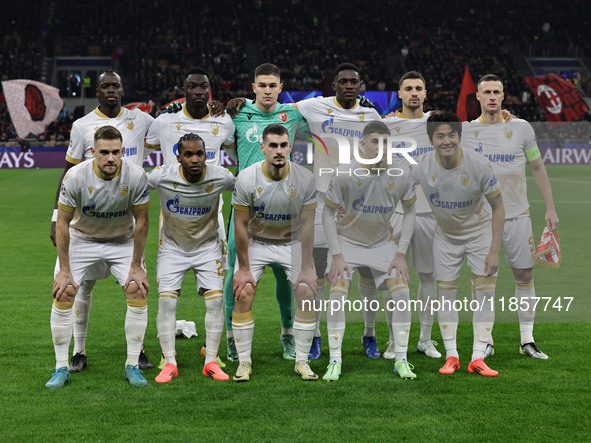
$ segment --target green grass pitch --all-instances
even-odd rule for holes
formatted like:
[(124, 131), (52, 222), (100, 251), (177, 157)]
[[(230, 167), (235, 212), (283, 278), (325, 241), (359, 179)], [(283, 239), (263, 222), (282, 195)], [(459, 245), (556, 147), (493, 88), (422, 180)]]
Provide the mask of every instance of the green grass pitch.
[[(590, 420), (588, 410), (591, 388), (588, 377), (591, 336), (589, 286), (586, 276), (591, 264), (587, 226), (591, 217), (591, 169), (586, 166), (549, 166), (559, 218), (563, 262), (559, 270), (536, 267), (535, 278), (538, 297), (574, 297), (568, 312), (549, 307), (545, 313), (538, 308), (535, 336), (540, 348), (551, 357), (545, 362), (518, 355), (519, 335), (516, 312), (498, 312), (494, 332), (496, 354), (487, 362), (501, 373), (497, 379), (484, 378), (466, 372), (472, 344), (472, 325), (466, 321), (459, 325), (458, 341), (462, 370), (451, 376), (439, 375), (437, 369), (444, 363), (415, 353), (419, 323), (413, 323), (409, 346), (409, 361), (414, 365), (418, 380), (404, 381), (392, 373), (393, 361), (365, 359), (360, 341), (363, 329), (360, 316), (350, 316), (343, 349), (343, 375), (339, 383), (303, 382), (293, 374), (293, 363), (281, 359), (279, 343), (279, 319), (272, 275), (267, 271), (260, 284), (254, 307), (256, 325), (253, 354), (253, 376), (250, 383), (216, 382), (201, 375), (204, 303), (195, 293), (194, 276), (187, 274), (176, 318), (196, 321), (200, 337), (176, 341), (180, 375), (171, 384), (159, 385), (153, 381), (159, 370), (145, 371), (148, 388), (133, 388), (124, 380), (125, 340), (123, 329), (125, 310), (124, 295), (111, 278), (96, 284), (87, 343), (89, 366), (82, 374), (72, 374), (71, 383), (59, 391), (48, 391), (43, 385), (51, 376), (54, 359), (49, 323), (52, 278), (56, 252), (49, 239), (50, 217), (60, 170), (0, 170), (0, 261), (0, 360), (3, 370), (0, 382), (0, 441), (192, 441), (330, 441), (445, 440), (476, 441), (513, 440), (588, 440)], [(158, 212), (157, 196), (153, 195), (151, 223), (146, 256), (151, 284), (146, 352), (157, 365), (161, 353), (156, 335), (157, 295), (155, 273)], [(536, 243), (543, 228), (544, 205), (532, 179), (528, 179)], [(511, 271), (502, 259), (496, 297), (508, 300), (514, 293)], [(386, 350), (387, 328), (382, 314), (378, 315), (377, 334), (380, 350)], [(321, 376), (328, 362), (328, 346), (323, 342), (321, 359), (310, 363)], [(466, 268), (461, 276), (459, 299), (469, 294), (469, 274)], [(443, 352), (437, 323), (432, 332)], [(411, 297), (416, 296), (416, 276), (411, 283)], [(238, 363), (230, 363), (226, 369), (232, 376)], [(220, 352), (225, 357), (225, 339)]]

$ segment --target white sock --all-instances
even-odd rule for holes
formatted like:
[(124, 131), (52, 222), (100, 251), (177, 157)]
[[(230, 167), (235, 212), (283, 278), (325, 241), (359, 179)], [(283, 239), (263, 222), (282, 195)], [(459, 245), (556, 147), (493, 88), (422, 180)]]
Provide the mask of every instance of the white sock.
[(86, 354), (85, 346), (87, 334), (89, 315), (91, 309), (92, 295), (92, 291), (96, 281), (91, 279), (90, 281), (86, 281), (81, 284), (75, 298), (73, 308), (74, 317), (73, 330), (74, 340), (73, 355), (79, 353)]
[(160, 342), (162, 353), (166, 364), (170, 363), (177, 366), (175, 355), (176, 314), (178, 302), (178, 292), (174, 291), (164, 292), (159, 294), (159, 303), (157, 317), (157, 323), (158, 337)]
[(523, 310), (519, 309), (518, 314), (521, 339), (521, 345), (528, 343), (534, 342), (533, 332), (535, 316), (535, 295), (534, 280), (530, 282), (524, 282), (516, 281), (515, 296), (519, 304), (519, 308), (528, 306)]
[[(336, 286), (331, 286), (330, 291), (330, 299), (331, 303), (327, 308), (327, 327), (330, 356), (330, 362), (335, 361), (342, 364), (342, 344), (345, 331), (345, 317), (344, 302), (347, 297), (349, 282), (346, 283), (347, 287), (343, 287), (339, 281)], [(331, 308), (336, 308), (340, 308), (334, 310)]]
[(141, 300), (128, 300), (127, 312), (125, 322), (125, 330), (127, 345), (127, 359), (125, 364), (134, 366), (138, 364), (139, 355), (141, 351), (142, 347), (148, 320), (148, 314), (147, 299)]
[(369, 309), (370, 303), (374, 306), (378, 299), (378, 292), (375, 286), (373, 279), (367, 279), (359, 275), (358, 288), (362, 297), (362, 300), (367, 300), (365, 303), (368, 308), (363, 312), (365, 328), (363, 336), (368, 337), (375, 337), (375, 324), (377, 317), (377, 309)]
[(307, 362), (312, 340), (314, 336), (315, 323), (316, 313), (313, 311), (302, 311), (298, 308), (295, 316), (293, 325), (294, 329), (295, 344), (296, 350), (296, 362), (303, 360)]
[(56, 359), (56, 364), (55, 369), (63, 367), (69, 367), (68, 355), (72, 334), (72, 326), (73, 322), (72, 307), (73, 303), (54, 302), (50, 316), (50, 323), (54, 348)]
[(473, 312), (473, 331), (474, 335), (473, 342), (473, 349), (471, 361), (478, 359), (483, 358), (487, 345), (491, 341), (492, 333), (492, 329), (494, 325), (494, 304), (496, 277), (478, 277), (474, 279), (474, 288), (475, 298), (478, 302), (478, 309)]
[(409, 289), (407, 285), (400, 280), (396, 284), (394, 279), (389, 279), (387, 283), (388, 288), (395, 306), (402, 306), (403, 304), (407, 306), (407, 310), (399, 310), (397, 309), (392, 311), (392, 328), (394, 333), (395, 347), (395, 362), (406, 360), (411, 322), (411, 314), (409, 302)]
[(423, 308), (419, 313), (420, 327), (420, 333), (419, 342), (426, 342), (431, 340), (432, 327), (434, 320), (434, 312), (431, 308), (431, 302), (437, 299), (437, 289), (434, 275), (431, 273), (419, 273), (419, 286), (417, 295), (417, 299), (420, 301)]
[(206, 312), (205, 318), (206, 344), (206, 348), (205, 365), (213, 361), (217, 361), (217, 357), (224, 325), (223, 300), (223, 290), (211, 290), (204, 293)]
[(314, 334), (315, 337), (321, 337), (320, 326), (320, 321), (321, 317), (324, 298), (326, 283), (326, 279), (322, 278), (323, 279), (318, 279), (318, 294), (315, 298), (315, 303), (314, 305), (317, 310), (316, 313), (316, 322)]
[(445, 282), (442, 281), (438, 282), (439, 295), (439, 299), (441, 303), (441, 308), (438, 314), (440, 329), (446, 353), (446, 359), (452, 357), (460, 358), (457, 349), (457, 344), (456, 337), (459, 319), (458, 312), (453, 309), (453, 303), (456, 299), (458, 286), (458, 280)]
[(281, 326), (281, 334), (284, 335), (294, 335), (294, 330), (293, 328), (289, 328)]
[(232, 317), (232, 328), (234, 332), (235, 343), (240, 363), (245, 362), (252, 363), (251, 355), (252, 347), (252, 343), (254, 332), (254, 319), (252, 311), (249, 311), (245, 313), (238, 313), (233, 310)]

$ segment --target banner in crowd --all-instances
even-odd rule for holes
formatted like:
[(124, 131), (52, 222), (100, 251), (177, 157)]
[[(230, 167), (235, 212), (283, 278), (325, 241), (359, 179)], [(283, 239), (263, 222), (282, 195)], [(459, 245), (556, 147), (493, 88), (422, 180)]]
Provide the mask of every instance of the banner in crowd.
[(477, 90), (467, 66), (465, 68), (461, 91), (460, 94), (457, 105), (456, 113), (462, 121), (470, 121), (476, 119), (480, 115), (481, 111), (480, 105), (476, 98), (476, 94)]
[(23, 139), (27, 137), (29, 133), (36, 135), (41, 134), (45, 131), (45, 127), (55, 120), (56, 120), (63, 105), (63, 101), (59, 96), (59, 89), (37, 81), (19, 79), (19, 80), (2, 81), (2, 85), (9, 113), (16, 131), (18, 137)]
[(560, 77), (554, 74), (547, 75), (529, 78), (523, 78), (537, 98), (546, 115), (548, 121), (555, 122), (580, 121), (588, 109), (579, 92), (571, 81)]

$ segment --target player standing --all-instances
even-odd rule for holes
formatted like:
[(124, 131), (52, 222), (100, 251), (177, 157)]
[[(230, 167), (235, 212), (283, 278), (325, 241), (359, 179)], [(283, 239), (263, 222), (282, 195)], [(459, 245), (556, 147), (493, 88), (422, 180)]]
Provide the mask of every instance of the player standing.
[[(545, 221), (549, 229), (555, 230), (559, 221), (555, 208), (550, 182), (538, 148), (534, 131), (529, 123), (521, 119), (513, 119), (509, 122), (504, 122), (501, 113), (504, 90), (502, 80), (494, 74), (488, 74), (478, 80), (476, 97), (480, 103), (482, 113), (480, 117), (464, 126), (464, 146), (473, 148), (487, 157), (491, 163), (500, 183), (505, 209), (505, 222), (502, 242), (507, 263), (511, 266), (515, 281), (515, 296), (519, 305), (518, 315), (520, 327), (520, 352), (533, 358), (548, 359), (547, 355), (538, 349), (533, 336), (535, 313), (535, 294), (533, 272), (535, 246), (530, 215), (525, 168), (526, 163), (530, 163), (533, 177), (546, 205)], [(492, 342), (487, 347), (486, 357), (494, 353)]]
[[(425, 196), (420, 186), (416, 186), (416, 193), (417, 200), (415, 205), (416, 215), (415, 226), (410, 246), (412, 266), (417, 270), (419, 281), (417, 298), (420, 302), (419, 306), (420, 336), (416, 351), (432, 358), (440, 358), (441, 354), (435, 349), (436, 342), (431, 339), (431, 333), (434, 320), (434, 313), (430, 307), (432, 300), (437, 300), (437, 291), (434, 273), (433, 252), (433, 242), (436, 222)], [(431, 112), (423, 112), (423, 105), (427, 95), (426, 82), (422, 74), (416, 71), (409, 71), (402, 76), (399, 81), (399, 96), (402, 103), (402, 110), (397, 111), (396, 116), (383, 118), (383, 121), (394, 135), (416, 141), (417, 147), (410, 154), (416, 161), (426, 153), (434, 150), (427, 134), (426, 122)], [(402, 219), (402, 208), (399, 204), (392, 219), (395, 238), (399, 237)], [(394, 333), (390, 328), (390, 339), (387, 350), (384, 354), (384, 358), (394, 359), (395, 346)], [(386, 310), (387, 321), (390, 326), (392, 310)]]
[[(297, 132), (307, 132), (307, 126), (299, 111), (291, 105), (277, 103), (278, 97), (282, 87), (279, 68), (273, 64), (265, 63), (256, 68), (252, 86), (255, 96), (255, 100), (246, 100), (242, 107), (236, 107), (240, 112), (236, 113), (229, 109), (230, 115), (234, 115), (234, 123), (236, 127), (236, 144), (239, 172), (265, 158), (261, 151), (262, 135), (265, 128), (270, 124), (279, 124), (286, 127), (289, 133), (289, 141), (293, 143)], [(283, 358), (291, 360), (295, 359), (295, 341), (293, 333), (293, 326), (291, 286), (282, 267), (275, 264), (270, 264), (276, 280), (276, 296), (279, 306), (281, 317), (281, 330), (280, 343), (283, 350)], [(234, 239), (234, 219), (232, 216), (228, 232), (228, 253), (229, 271), (224, 286), (224, 296), (228, 351), (228, 359), (234, 361), (238, 360), (238, 356), (233, 335), (232, 316), (234, 301), (232, 278), (236, 256), (236, 249)]]
[(125, 323), (125, 332), (127, 344), (126, 378), (132, 386), (146, 386), (147, 382), (138, 368), (138, 359), (142, 347), (148, 316), (146, 295), (149, 288), (148, 280), (143, 263), (144, 250), (148, 231), (148, 209), (150, 202), (147, 178), (143, 169), (129, 162), (122, 161), (123, 151), (121, 132), (111, 126), (103, 126), (94, 133), (93, 160), (86, 161), (68, 171), (64, 179), (60, 193), (56, 237), (60, 269), (56, 275), (53, 285), (54, 302), (51, 313), (51, 327), (56, 359), (56, 371), (46, 385), (48, 389), (62, 388), (69, 381), (68, 352), (71, 339), (73, 318), (72, 309), (76, 290), (85, 277), (86, 273), (96, 262), (110, 271), (123, 289), (127, 299), (127, 311)]
[(218, 235), (218, 208), (222, 192), (234, 189), (234, 176), (226, 169), (217, 165), (206, 165), (207, 151), (203, 139), (194, 133), (182, 135), (177, 144), (177, 164), (154, 169), (148, 174), (149, 188), (158, 190), (162, 211), (161, 239), (158, 253), (157, 272), (159, 303), (157, 321), (158, 333), (165, 362), (163, 369), (155, 380), (160, 383), (170, 382), (178, 373), (175, 351), (176, 311), (184, 274), (192, 269), (196, 276), (199, 294), (204, 296), (206, 309), (205, 321), (206, 339), (204, 374), (218, 380), (229, 380), (228, 376), (219, 367), (216, 358), (224, 326), (223, 305), (223, 273), (222, 250)]
[(316, 192), (313, 174), (303, 167), (288, 161), (291, 148), (288, 129), (278, 124), (271, 124), (264, 129), (261, 150), (266, 158), (241, 171), (237, 180), (234, 198), (237, 263), (233, 281), (235, 301), (232, 323), (240, 363), (233, 380), (238, 381), (248, 381), (252, 372), (251, 347), (254, 330), (254, 319), (252, 309), (257, 283), (267, 265), (275, 263), (283, 268), (292, 284), (297, 302), (296, 312), (293, 326), (296, 352), (295, 372), (304, 380), (317, 380), (318, 376), (309, 367), (308, 356), (314, 332), (315, 314), (310, 305), (306, 306), (303, 301), (313, 301), (317, 287), (317, 280), (312, 259), (314, 227), (314, 212), (316, 205)]
[[(330, 363), (323, 379), (329, 381), (338, 381), (342, 367), (341, 347), (345, 329), (345, 304), (353, 270), (362, 266), (369, 268), (377, 288), (388, 291), (385, 300), (386, 310), (392, 310), (391, 324), (396, 342), (396, 360), (394, 370), (401, 378), (410, 379), (416, 378), (411, 364), (407, 362), (407, 350), (411, 320), (409, 301), (408, 272), (405, 255), (412, 235), (415, 217), (414, 207), (415, 195), (414, 185), (408, 165), (402, 162), (394, 168), (387, 164), (386, 150), (376, 164), (361, 164), (356, 161), (339, 167), (339, 173), (333, 177), (326, 196), (326, 203), (323, 214), (323, 221), (331, 256), (328, 278), (330, 283), (330, 307), (327, 314), (327, 323), (330, 351)], [(377, 159), (380, 142), (384, 145), (390, 132), (383, 122), (372, 122), (365, 126), (361, 145), (366, 159)], [(394, 240), (390, 219), (395, 207), (400, 202), (403, 208), (402, 232), (398, 246)], [(345, 208), (346, 215), (336, 222), (336, 209), (341, 205)], [(390, 274), (395, 268), (395, 275)]]
[[(94, 133), (100, 127), (110, 125), (119, 130), (123, 139), (123, 158), (141, 167), (148, 152), (144, 150), (144, 138), (154, 119), (148, 114), (139, 110), (129, 110), (120, 106), (124, 91), (120, 76), (115, 71), (107, 70), (100, 74), (98, 78), (96, 93), (99, 103), (95, 109), (83, 117), (75, 121), (72, 127), (69, 145), (66, 156), (66, 164), (58, 185), (56, 194), (54, 215), (52, 219), (51, 236), (52, 241), (56, 246), (56, 226), (59, 195), (63, 179), (69, 169), (83, 161), (93, 158), (91, 149), (94, 145)], [(89, 316), (92, 300), (92, 291), (97, 279), (103, 279), (110, 275), (108, 269), (98, 264), (87, 272), (85, 281), (81, 282), (74, 303), (75, 320), (73, 328), (74, 340), (73, 355), (70, 366), (70, 372), (80, 372), (87, 366), (86, 343)], [(142, 350), (139, 363), (141, 369), (149, 369), (154, 368)], [(58, 269), (56, 262), (56, 274)]]
[[(326, 282), (325, 277), (328, 249), (322, 222), (322, 216), (326, 194), (331, 176), (319, 176), (320, 168), (336, 168), (338, 164), (338, 144), (332, 135), (344, 136), (352, 147), (354, 141), (361, 139), (364, 126), (370, 121), (378, 121), (382, 119), (375, 109), (361, 106), (358, 97), (362, 83), (358, 67), (350, 63), (343, 63), (335, 68), (333, 86), (336, 96), (328, 97), (316, 97), (298, 102), (296, 106), (306, 120), (313, 134), (322, 139), (326, 146), (329, 155), (315, 155), (314, 167), (318, 193), (318, 204), (315, 220), (315, 242), (314, 255), (319, 287), (316, 303), (323, 301)], [(375, 338), (375, 323), (378, 311), (366, 310), (364, 314), (365, 329), (362, 340), (367, 358), (377, 358), (381, 357)], [(360, 266), (358, 287), (363, 299), (367, 300), (368, 306), (371, 300), (377, 300), (377, 291), (369, 268)], [(321, 312), (317, 312), (316, 327), (310, 358), (319, 358), (321, 342), (319, 324)]]
[[(484, 363), (483, 357), (494, 323), (494, 299), (499, 252), (504, 220), (504, 210), (498, 180), (489, 162), (482, 155), (460, 147), (462, 125), (458, 116), (448, 112), (431, 115), (427, 121), (427, 129), (430, 140), (435, 150), (424, 155), (417, 166), (412, 168), (413, 176), (423, 189), (437, 222), (434, 241), (434, 268), (439, 290), (439, 301), (442, 307), (438, 315), (439, 324), (446, 351), (446, 364), (438, 371), (443, 374), (452, 374), (460, 368), (456, 339), (458, 323), (458, 312), (452, 307), (457, 294), (459, 273), (465, 256), (472, 271), (477, 307), (473, 312), (473, 328), (474, 334), (473, 351), (468, 370), (486, 376), (498, 376), (498, 372), (491, 369)], [(485, 197), (492, 209), (492, 215), (484, 203)]]

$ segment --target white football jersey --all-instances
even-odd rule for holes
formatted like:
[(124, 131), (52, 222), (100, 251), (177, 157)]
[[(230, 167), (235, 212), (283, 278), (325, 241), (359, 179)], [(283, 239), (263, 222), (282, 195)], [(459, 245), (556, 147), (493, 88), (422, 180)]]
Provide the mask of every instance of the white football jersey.
[(58, 203), (59, 208), (75, 214), (70, 226), (70, 235), (74, 238), (99, 242), (122, 242), (131, 238), (134, 231), (134, 223), (133, 210), (141, 210), (147, 208), (150, 203), (148, 184), (146, 174), (142, 168), (130, 162), (122, 161), (117, 175), (112, 179), (107, 181), (100, 178), (95, 165), (95, 160), (88, 160), (75, 166), (68, 170), (63, 180)]
[(435, 151), (427, 153), (419, 160), (419, 164), (412, 168), (412, 174), (415, 180), (420, 183), (437, 221), (436, 234), (443, 233), (452, 242), (462, 242), (471, 240), (490, 230), (491, 215), (490, 206), (484, 204), (486, 195), (490, 198), (500, 194), (499, 183), (490, 163), (485, 157), (471, 150), (459, 148), (460, 153), (457, 165), (452, 169), (446, 169), (440, 165)]
[[(425, 154), (434, 150), (427, 133), (426, 122), (432, 112), (424, 112), (422, 117), (415, 119), (408, 118), (399, 110), (394, 117), (386, 117), (381, 120), (386, 124), (390, 131), (392, 137), (401, 137), (414, 139), (417, 144), (416, 149), (408, 154), (416, 161)], [(415, 210), (417, 214), (429, 214), (432, 212), (420, 185), (416, 185), (416, 197)], [(396, 212), (404, 213), (400, 203), (396, 208)], [(403, 141), (396, 146), (405, 147), (406, 143)]]
[(187, 112), (185, 103), (181, 111), (176, 113), (164, 113), (157, 117), (147, 134), (145, 142), (147, 147), (154, 149), (161, 148), (164, 164), (169, 165), (177, 164), (178, 142), (183, 135), (190, 133), (198, 134), (204, 141), (207, 158), (207, 164), (220, 165), (220, 153), (222, 145), (230, 146), (234, 144), (235, 125), (229, 115), (225, 114), (219, 117), (213, 117), (208, 114), (200, 119), (195, 119)]
[[(392, 177), (386, 174), (361, 176), (349, 175), (335, 175), (332, 179), (325, 200), (326, 204), (335, 209), (342, 205), (347, 213), (337, 221), (337, 229), (340, 239), (357, 246), (370, 247), (378, 246), (392, 239), (392, 230), (390, 219), (396, 206), (400, 202), (405, 205), (412, 205), (415, 201), (415, 189), (409, 167), (401, 162), (395, 166), (403, 169), (404, 173), (397, 177)], [(347, 165), (343, 166), (338, 170), (363, 167), (354, 160), (350, 167)]]
[(527, 161), (525, 151), (537, 148), (536, 136), (532, 127), (527, 121), (520, 119), (514, 119), (510, 122), (500, 122), (496, 124), (487, 124), (478, 119), (463, 124), (461, 145), (467, 149), (473, 149), (482, 154), (490, 161), (499, 181), (502, 193), (506, 219), (514, 218), (528, 211), (529, 207), (525, 169)]
[[(314, 135), (321, 139), (325, 146), (326, 151), (315, 150), (314, 161), (314, 172), (317, 182), (318, 191), (326, 192), (331, 178), (330, 174), (320, 174), (320, 168), (331, 168), (335, 169), (339, 166), (338, 159), (338, 143), (331, 135), (337, 135), (345, 137), (349, 142), (351, 149), (355, 140), (360, 141), (363, 135), (363, 130), (368, 122), (382, 119), (375, 109), (360, 106), (358, 101), (352, 109), (344, 109), (334, 97), (316, 97), (300, 101), (295, 105), (306, 120), (311, 131)], [(317, 139), (310, 137), (316, 143)]]
[(314, 176), (310, 171), (299, 165), (289, 162), (287, 170), (282, 180), (276, 181), (269, 177), (264, 168), (264, 159), (242, 170), (237, 178), (233, 200), (235, 210), (249, 212), (251, 217), (248, 226), (249, 236), (260, 241), (278, 243), (299, 240), (301, 236), (301, 213), (305, 210), (312, 210), (316, 208), (316, 194)]
[(148, 173), (148, 180), (150, 189), (156, 189), (159, 194), (162, 213), (162, 221), (160, 241), (160, 247), (184, 253), (194, 253), (198, 251), (200, 245), (207, 241), (217, 239), (219, 201), (219, 196), (225, 191), (231, 191), (234, 187), (234, 177), (232, 173), (223, 167), (214, 165), (206, 165), (205, 174), (199, 182), (195, 183), (188, 182), (183, 175), (181, 165), (177, 164), (157, 167)]
[(124, 155), (123, 159), (142, 166), (147, 153), (144, 146), (144, 139), (154, 119), (148, 114), (142, 111), (123, 108), (117, 117), (109, 118), (97, 108), (73, 123), (70, 139), (70, 143), (66, 155), (66, 160), (71, 163), (77, 164), (84, 160), (93, 158), (90, 148), (94, 146), (94, 133), (100, 127), (110, 125), (118, 129), (122, 135)]

